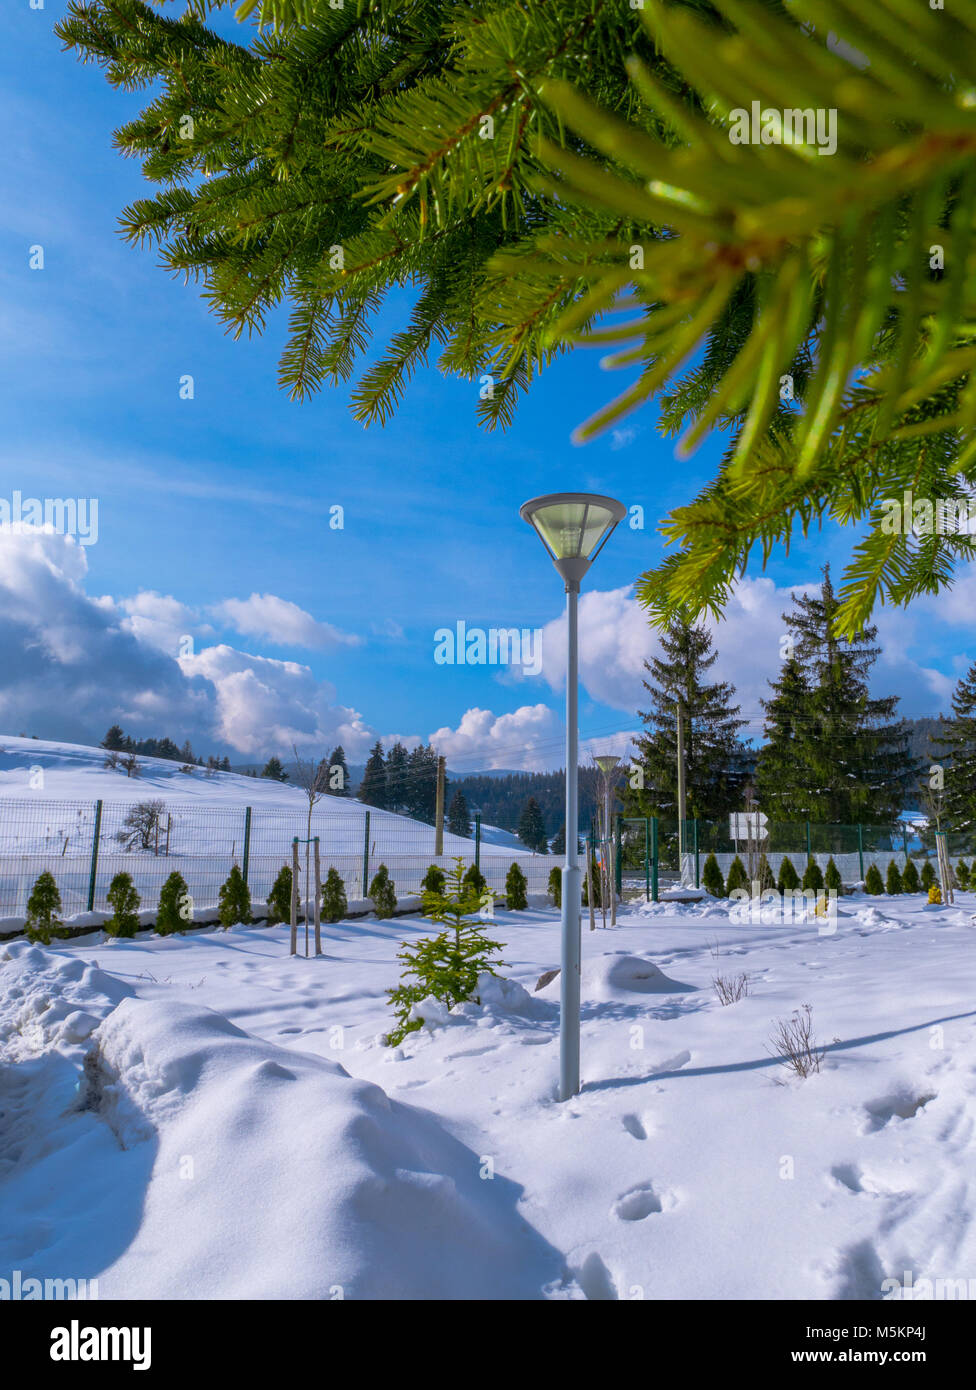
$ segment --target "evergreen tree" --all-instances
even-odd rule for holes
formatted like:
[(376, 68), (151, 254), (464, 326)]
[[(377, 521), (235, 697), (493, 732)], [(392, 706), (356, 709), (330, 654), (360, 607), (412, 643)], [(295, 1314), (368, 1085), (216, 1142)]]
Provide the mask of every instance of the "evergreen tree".
[(409, 793), (409, 778), (408, 771), (409, 757), (406, 747), (398, 741), (391, 746), (385, 760), (385, 781), (386, 809), (400, 813), (409, 813), (410, 798)]
[(818, 892), (824, 888), (824, 876), (815, 858), (809, 857), (802, 881), (802, 890), (807, 891), (813, 890)]
[(121, 727), (117, 724), (113, 724), (109, 729), (102, 741), (100, 746), (106, 750), (119, 751), (125, 751), (128, 747), (128, 742)]
[(252, 921), (250, 892), (238, 865), (233, 864), (227, 879), (220, 889), (218, 897), (218, 917), (221, 924), (227, 929), (235, 925), (249, 925)]
[(53, 936), (62, 936), (63, 924), (59, 917), (62, 907), (60, 893), (53, 875), (48, 871), (43, 871), (36, 880), (27, 902), (25, 932), (29, 941), (49, 946)]
[(273, 884), (267, 899), (267, 904), (269, 911), (269, 925), (275, 925), (281, 923), (290, 922), (291, 914), (292, 880), (293, 876), (292, 867), (286, 864), (282, 866)]
[(677, 817), (677, 703), (681, 700), (684, 722), (686, 809), (687, 818), (721, 819), (738, 807), (745, 779), (739, 731), (746, 721), (737, 718), (739, 707), (732, 704), (735, 689), (727, 683), (707, 683), (706, 676), (717, 658), (707, 629), (676, 619), (660, 635), (661, 654), (644, 663), (651, 679), (642, 682), (650, 697), (648, 710), (639, 713), (647, 731), (635, 741), (638, 752), (635, 762), (642, 775), (643, 786), (631, 787), (629, 778), (620, 793), (626, 815), (640, 817), (656, 815)]
[(487, 888), (487, 881), (476, 864), (472, 863), (463, 876), (463, 884), (466, 890), (470, 890), (478, 895), (479, 903)]
[(363, 777), (357, 792), (358, 799), (364, 804), (383, 809), (387, 808), (386, 773), (382, 742), (377, 740), (370, 752), (364, 771)]
[(465, 838), (469, 837), (471, 832), (471, 821), (466, 800), (461, 789), (456, 789), (453, 795), (448, 809), (447, 826), (450, 833)]
[(369, 886), (369, 896), (373, 903), (375, 915), (380, 919), (386, 919), (393, 916), (397, 905), (394, 882), (390, 880), (389, 872), (385, 864), (380, 865)]
[(705, 861), (702, 872), (702, 885), (711, 896), (722, 899), (726, 896), (724, 879), (721, 870), (714, 853), (710, 853)]
[[(409, 753), (406, 764), (404, 801), (406, 814), (427, 824), (433, 825), (435, 819), (438, 757), (435, 749), (429, 745), (419, 745)], [(445, 795), (447, 786), (445, 782)]]
[(343, 878), (335, 867), (330, 867), (322, 887), (322, 897), (321, 916), (323, 920), (329, 923), (334, 923), (344, 919), (348, 910), (347, 897)]
[(184, 931), (189, 924), (181, 910), (189, 900), (187, 884), (179, 871), (173, 871), (166, 879), (160, 891), (156, 920), (156, 933), (161, 936)]
[(800, 879), (795, 867), (788, 856), (784, 856), (781, 862), (777, 883), (777, 888), (780, 893), (792, 892), (800, 887)]
[(524, 845), (537, 852), (542, 853), (546, 851), (548, 843), (542, 814), (538, 803), (534, 797), (530, 797), (524, 805), (518, 824), (518, 837)]
[(794, 655), (775, 685), (773, 699), (766, 703), (768, 745), (761, 751), (756, 770), (761, 806), (774, 808), (781, 819), (833, 823), (891, 823), (900, 812), (905, 793), (915, 780), (916, 766), (908, 751), (908, 729), (893, 723), (897, 697), (871, 698), (868, 677), (880, 651), (874, 644), (876, 629), (868, 626), (850, 639), (839, 637), (835, 629), (841, 604), (835, 595), (827, 565), (819, 594), (794, 596), (794, 609), (783, 616), (794, 639)]
[(748, 875), (740, 857), (736, 855), (733, 860), (726, 878), (726, 893), (729, 897), (735, 890), (750, 889)]
[(944, 812), (947, 823), (956, 831), (972, 831), (976, 826), (976, 662), (956, 685), (951, 701), (952, 715), (944, 721), (938, 742), (947, 751), (948, 765), (945, 772), (945, 799)]
[(513, 862), (507, 873), (505, 883), (506, 905), (509, 910), (524, 910), (527, 905), (527, 881), (524, 873), (517, 862)]
[[(971, 870), (969, 864), (964, 860), (960, 859), (955, 866), (955, 873), (960, 888), (965, 891), (969, 889), (970, 884)], [(906, 887), (906, 891), (915, 891), (910, 890)]]
[(561, 870), (557, 867), (553, 867), (550, 872), (548, 880), (548, 892), (554, 903), (555, 907), (561, 908), (561, 895), (562, 879)]
[(759, 885), (760, 892), (776, 889), (776, 881), (765, 853), (761, 853), (759, 859), (756, 872), (756, 879)]
[(843, 892), (843, 882), (839, 871), (832, 856), (831, 855), (824, 873), (824, 885), (827, 890), (836, 893), (839, 897)]
[(113, 908), (112, 916), (103, 924), (104, 931), (111, 936), (125, 938), (134, 938), (139, 927), (138, 914), (141, 899), (133, 884), (131, 876), (126, 872), (119, 872), (112, 879), (106, 896), (108, 904)]
[(332, 752), (328, 760), (328, 779), (326, 790), (330, 795), (347, 797), (351, 796), (350, 777), (343, 746), (339, 744)]
[(421, 883), (421, 893), (427, 892), (434, 894), (440, 894), (444, 892), (445, 874), (441, 868), (435, 865), (430, 865)]
[(930, 860), (926, 859), (923, 865), (920, 876), (920, 884), (923, 891), (927, 892), (936, 884), (936, 876)]
[(280, 761), (276, 756), (272, 756), (268, 760), (260, 775), (260, 777), (285, 783), (288, 779), (288, 773), (285, 772)]
[(878, 866), (873, 862), (869, 867), (865, 876), (864, 888), (866, 893), (876, 896), (883, 894), (884, 890), (884, 884)]
[(901, 874), (895, 861), (890, 860), (887, 870), (885, 888), (888, 895), (897, 895), (902, 893), (903, 889)]
[(902, 874), (902, 888), (905, 893), (916, 893), (920, 891), (920, 882), (917, 868), (913, 860), (909, 859)]

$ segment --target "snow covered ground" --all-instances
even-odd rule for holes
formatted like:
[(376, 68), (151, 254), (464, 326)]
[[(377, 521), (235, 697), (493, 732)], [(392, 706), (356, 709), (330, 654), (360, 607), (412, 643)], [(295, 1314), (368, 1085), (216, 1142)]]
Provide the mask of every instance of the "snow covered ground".
[[(379, 1039), (391, 1020), (384, 993), (397, 979), (397, 943), (427, 931), (423, 921), (357, 921), (324, 928), (324, 957), (289, 959), (285, 930), (255, 928), (110, 942), (100, 936), (43, 950), (19, 940), (0, 948), (0, 1276), (97, 1279), (101, 1297), (685, 1298), (880, 1299), (910, 1280), (966, 1280), (954, 1295), (976, 1297), (976, 1001), (976, 895), (959, 894), (954, 907), (929, 907), (922, 898), (843, 898), (835, 932), (811, 924), (738, 925), (724, 903), (646, 904), (624, 911), (615, 930), (583, 931), (582, 1094), (557, 1104), (558, 980), (536, 992), (538, 976), (558, 965), (558, 918), (551, 909), (497, 914), (493, 934), (506, 943), (504, 983), (390, 1051)], [(809, 1003), (824, 1070), (801, 1081), (768, 1055), (775, 1023)], [(712, 980), (747, 973), (749, 995), (723, 1008)]]

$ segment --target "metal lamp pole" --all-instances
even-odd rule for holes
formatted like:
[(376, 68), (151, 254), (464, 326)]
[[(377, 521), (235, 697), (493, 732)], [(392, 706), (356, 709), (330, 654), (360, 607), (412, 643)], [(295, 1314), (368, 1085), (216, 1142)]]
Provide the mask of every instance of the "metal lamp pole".
[(566, 763), (566, 816), (564, 865), (561, 875), (561, 935), (559, 1100), (567, 1100), (580, 1091), (581, 872), (578, 860), (578, 601), (581, 578), (626, 511), (622, 504), (611, 498), (583, 493), (562, 493), (533, 499), (523, 505), (519, 514), (534, 527), (565, 584), (567, 624)]

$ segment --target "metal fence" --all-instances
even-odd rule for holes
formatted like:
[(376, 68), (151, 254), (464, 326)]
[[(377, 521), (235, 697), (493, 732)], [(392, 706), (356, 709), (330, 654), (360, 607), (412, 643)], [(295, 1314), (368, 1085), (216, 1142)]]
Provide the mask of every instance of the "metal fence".
[(432, 862), (449, 869), (457, 857), (478, 865), (490, 887), (501, 892), (512, 861), (518, 859), (532, 893), (546, 891), (550, 869), (562, 859), (483, 842), (478, 817), (470, 839), (444, 832), (442, 855), (434, 857), (435, 828), (395, 814), (373, 810), (357, 802), (318, 804), (312, 811), (310, 829), (307, 810), (162, 803), (80, 802), (0, 798), (0, 917), (22, 917), (34, 882), (42, 871), (50, 871), (58, 884), (65, 916), (107, 908), (106, 894), (116, 872), (129, 872), (145, 909), (156, 908), (162, 885), (173, 870), (181, 873), (197, 908), (212, 907), (233, 864), (242, 868), (255, 907), (263, 904), (281, 867), (291, 863), (293, 838), (319, 837), (323, 880), (330, 866), (340, 871), (349, 900), (363, 899), (380, 862), (387, 864), (398, 898), (417, 893), (425, 872)]

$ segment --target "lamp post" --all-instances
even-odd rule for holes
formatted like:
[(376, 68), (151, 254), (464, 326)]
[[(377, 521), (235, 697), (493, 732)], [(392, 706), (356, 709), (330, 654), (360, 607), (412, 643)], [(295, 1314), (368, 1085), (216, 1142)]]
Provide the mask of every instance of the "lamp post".
[(580, 493), (560, 493), (538, 497), (523, 504), (519, 515), (535, 528), (564, 583), (567, 600), (566, 778), (566, 814), (565, 853), (561, 890), (560, 1053), (559, 1100), (567, 1100), (580, 1091), (580, 935), (581, 873), (578, 861), (578, 634), (577, 611), (580, 581), (627, 509), (610, 497)]

